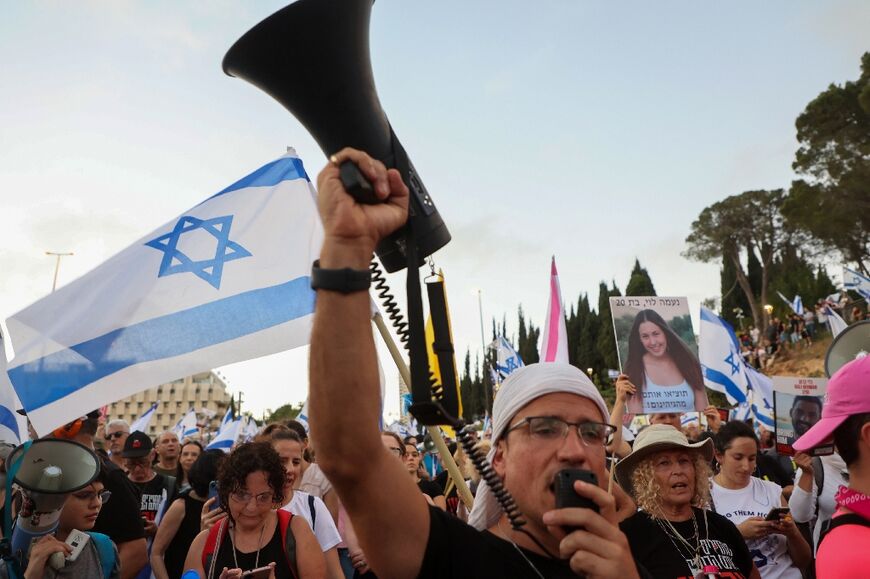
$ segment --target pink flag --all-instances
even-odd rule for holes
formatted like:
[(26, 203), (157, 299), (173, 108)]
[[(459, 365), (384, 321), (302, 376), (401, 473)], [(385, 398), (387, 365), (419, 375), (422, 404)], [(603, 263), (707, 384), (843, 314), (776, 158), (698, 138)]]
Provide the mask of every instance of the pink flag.
[(548, 362), (569, 363), (566, 323), (559, 282), (555, 261), (553, 256), (551, 266), (550, 292), (548, 310), (543, 333), (543, 338), (541, 350), (541, 362)]

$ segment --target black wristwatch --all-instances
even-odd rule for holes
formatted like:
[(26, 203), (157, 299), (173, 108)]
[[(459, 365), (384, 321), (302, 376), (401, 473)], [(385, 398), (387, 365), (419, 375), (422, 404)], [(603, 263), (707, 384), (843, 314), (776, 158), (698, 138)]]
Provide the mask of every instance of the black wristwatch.
[(321, 269), (319, 260), (315, 260), (312, 265), (310, 282), (311, 288), (317, 290), (322, 289), (324, 290), (335, 291), (346, 294), (366, 290), (370, 288), (371, 284), (371, 271), (367, 269), (365, 270), (357, 270), (349, 268), (335, 269)]

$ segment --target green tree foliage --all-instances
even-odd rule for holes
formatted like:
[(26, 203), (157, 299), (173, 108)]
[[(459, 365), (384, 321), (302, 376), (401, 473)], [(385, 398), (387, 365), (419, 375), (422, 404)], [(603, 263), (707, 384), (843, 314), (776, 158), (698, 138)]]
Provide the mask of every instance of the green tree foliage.
[(481, 373), (479, 365), (479, 358), (475, 360), (475, 368), (472, 373), (470, 351), (467, 349), (460, 379), (460, 396), (462, 397), (463, 409), (463, 418), (467, 421), (471, 422), (484, 415), (485, 401), (485, 395), (484, 384), (481, 378)]
[(796, 121), (797, 136), (800, 146), (796, 152), (793, 169), (805, 178), (793, 182), (789, 197), (781, 210), (792, 226), (807, 231), (827, 248), (839, 250), (848, 262), (854, 262), (865, 275), (869, 275), (867, 266), (870, 259), (870, 52), (862, 56), (860, 79), (840, 86), (833, 84), (808, 104)]
[[(785, 196), (783, 189), (750, 191), (731, 196), (704, 209), (692, 225), (692, 230), (686, 241), (688, 247), (683, 254), (686, 258), (707, 262), (729, 259), (733, 264), (738, 284), (749, 302), (754, 325), (764, 327), (767, 318), (761, 305), (768, 303), (768, 288), (772, 263), (784, 246), (794, 240), (794, 233), (785, 227), (781, 211)], [(755, 292), (742, 263), (741, 256), (755, 254), (760, 265), (760, 288)]]
[(540, 329), (535, 327), (530, 320), (527, 328), (524, 315), (521, 304), (518, 308), (518, 330), (517, 351), (525, 364), (531, 364), (539, 361), (538, 343), (540, 336)]
[(597, 350), (601, 358), (602, 368), (606, 377), (606, 369), (617, 369), (619, 362), (617, 352), (616, 340), (614, 332), (609, 300), (610, 297), (617, 297), (622, 295), (616, 285), (613, 281), (610, 290), (605, 283), (601, 282), (599, 286), (598, 311), (599, 315), (597, 342)]
[(731, 259), (723, 258), (720, 272), (721, 290), (721, 304), (720, 315), (735, 327), (735, 329), (739, 329), (741, 325), (742, 320), (738, 320), (738, 310), (744, 316), (751, 315), (751, 309), (745, 294), (739, 287), (737, 283), (737, 277), (735, 265)]
[(651, 279), (646, 269), (641, 267), (637, 257), (625, 292), (625, 296), (655, 296), (657, 295)]
[[(777, 290), (790, 300), (796, 295), (800, 295), (805, 308), (811, 307), (819, 300), (836, 291), (834, 284), (821, 267), (816, 267), (801, 255), (798, 249), (792, 246), (788, 246), (774, 263), (772, 269), (771, 291), (776, 295)], [(791, 308), (777, 296), (772, 303), (775, 315), (783, 319), (792, 313)]]
[(301, 410), (304, 403), (300, 403), (298, 404), (286, 404), (281, 406), (269, 414), (265, 421), (269, 423), (284, 421), (296, 418)]

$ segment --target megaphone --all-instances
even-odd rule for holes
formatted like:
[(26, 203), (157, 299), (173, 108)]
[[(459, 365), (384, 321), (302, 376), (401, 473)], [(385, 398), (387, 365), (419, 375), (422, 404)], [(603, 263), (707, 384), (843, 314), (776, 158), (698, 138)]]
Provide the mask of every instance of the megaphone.
[(75, 441), (59, 439), (40, 439), (16, 448), (6, 460), (7, 472), (13, 472), (15, 463), (19, 463), (13, 481), (23, 489), (24, 500), (16, 521), (11, 543), (12, 554), (21, 562), (26, 560), (33, 539), (53, 532), (57, 527), (60, 514), (68, 494), (87, 486), (98, 476), (100, 469), (99, 459), (93, 451)]
[(836, 336), (829, 347), (825, 357), (825, 373), (829, 377), (835, 373), (844, 365), (862, 356), (866, 356), (870, 350), (870, 320), (864, 320), (851, 325)]
[[(421, 260), (447, 244), (451, 237), (423, 183), (394, 132), (380, 104), (375, 88), (369, 54), (369, 24), (372, 0), (299, 0), (262, 21), (243, 36), (228, 50), (223, 61), (223, 70), (229, 75), (243, 79), (263, 90), (291, 112), (307, 129), (327, 156), (347, 147), (359, 149), (380, 160), (389, 168), (397, 168), (410, 191), (409, 221), (413, 226), (414, 242)], [(405, 231), (398, 231), (378, 244), (376, 251), (385, 269), (391, 273), (408, 265), (405, 249)]]

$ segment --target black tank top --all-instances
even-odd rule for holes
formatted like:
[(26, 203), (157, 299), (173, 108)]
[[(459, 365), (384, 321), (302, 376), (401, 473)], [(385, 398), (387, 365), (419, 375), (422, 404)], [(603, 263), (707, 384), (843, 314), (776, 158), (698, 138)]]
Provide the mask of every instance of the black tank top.
[[(240, 568), (244, 571), (255, 569), (255, 564), (261, 567), (265, 566), (272, 562), (276, 562), (275, 573), (276, 579), (293, 579), (293, 575), (289, 569), (282, 542), (280, 530), (276, 524), (271, 539), (259, 552), (259, 562), (257, 562), (257, 552), (244, 553), (236, 549), (236, 557)], [(222, 541), (217, 557), (215, 567), (215, 574), (218, 578), (223, 567), (230, 569), (235, 568), (236, 564), (233, 555), (233, 546), (227, 533)], [(288, 528), (288, 532), (293, 532)]]
[(190, 488), (182, 493), (178, 500), (184, 501), (184, 516), (175, 535), (167, 547), (164, 556), (164, 564), (170, 577), (181, 577), (184, 571), (183, 566), (190, 546), (193, 541), (200, 531), (200, 519), (203, 502), (190, 496)]

